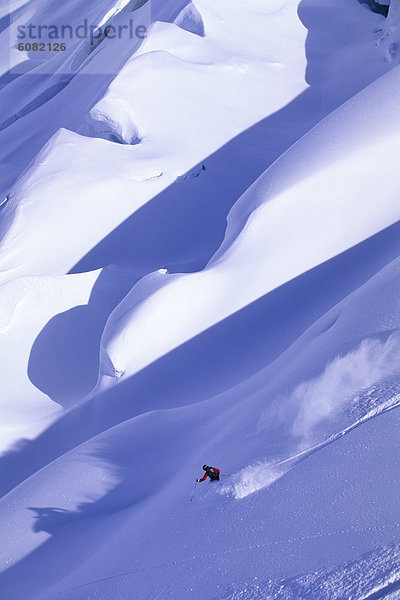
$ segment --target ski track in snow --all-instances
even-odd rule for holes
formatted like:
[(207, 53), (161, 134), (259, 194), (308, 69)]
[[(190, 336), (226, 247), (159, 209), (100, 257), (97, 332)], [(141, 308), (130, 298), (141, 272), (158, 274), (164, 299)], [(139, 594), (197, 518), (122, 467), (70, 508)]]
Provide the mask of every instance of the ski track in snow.
[[(322, 531), (317, 534), (299, 537), (281, 539), (259, 544), (240, 546), (219, 552), (211, 552), (206, 554), (194, 555), (185, 560), (177, 560), (117, 574), (104, 578), (92, 581), (58, 593), (57, 598), (68, 600), (74, 592), (86, 589), (90, 592), (90, 586), (108, 581), (155, 571), (160, 569), (178, 567), (189, 568), (193, 562), (206, 559), (215, 559), (222, 556), (233, 555), (251, 550), (262, 550), (279, 545), (294, 544), (300, 542), (353, 533), (368, 533), (381, 532), (386, 529), (400, 528), (400, 520), (386, 525), (371, 525), (364, 527), (355, 527), (326, 531)], [(394, 397), (377, 406), (373, 406), (364, 416), (344, 429), (317, 444), (281, 461), (270, 464), (266, 468), (273, 470), (285, 464), (285, 469), (265, 487), (259, 489), (264, 489), (286, 474), (289, 469), (293, 469), (298, 464), (324, 448), (334, 443), (369, 421), (400, 407), (400, 394), (396, 394)], [(239, 600), (243, 598), (257, 600), (267, 600), (277, 598), (284, 600), (292, 599), (291, 595), (286, 595), (285, 582), (279, 584), (271, 582), (268, 586), (275, 589), (270, 592), (259, 584), (253, 584), (255, 596), (253, 592), (251, 586), (240, 592), (221, 598), (221, 600)], [(351, 596), (352, 600), (378, 600), (400, 587), (400, 570), (395, 573), (390, 580), (383, 583), (366, 595)], [(375, 387), (360, 395), (363, 400), (370, 399), (374, 391), (379, 398), (381, 390), (399, 388), (400, 382), (390, 383)], [(331, 600), (335, 597), (341, 598), (348, 590), (341, 589), (339, 596), (316, 595), (312, 588), (310, 598), (325, 598)], [(348, 569), (347, 565), (342, 565), (334, 574), (335, 579), (341, 577)], [(227, 485), (219, 492), (223, 495), (232, 493), (232, 486)], [(333, 574), (318, 574), (317, 579), (330, 579)], [(331, 591), (325, 592), (331, 595), (334, 585), (325, 586)], [(365, 587), (369, 585), (368, 577), (364, 576)], [(236, 496), (238, 501), (245, 496)], [(289, 592), (292, 584), (288, 584)], [(292, 596), (297, 600), (298, 596)]]
[[(0, 104), (5, 113), (0, 128), (3, 151), (0, 263), (0, 347), (3, 353), (2, 390), (4, 479), (0, 585), (10, 600), (112, 600), (146, 600), (304, 600), (398, 600), (400, 589), (400, 520), (390, 503), (399, 449), (391, 428), (380, 450), (394, 472), (378, 477), (379, 463), (370, 458), (369, 437), (378, 445), (389, 413), (393, 430), (400, 405), (399, 352), (400, 309), (399, 296), (400, 249), (390, 229), (400, 217), (398, 201), (400, 0), (393, 0), (386, 23), (355, 2), (324, 0), (248, 0), (246, 5), (225, 0), (153, 0), (149, 38), (129, 48), (103, 37), (97, 45), (77, 44), (71, 56), (53, 63), (56, 75), (32, 80), (45, 64), (13, 79), (0, 82)], [(92, 6), (77, 0), (59, 10), (75, 20), (88, 13), (103, 25), (124, 21), (141, 0), (101, 0)], [(186, 505), (187, 482), (204, 459), (232, 471), (218, 488), (204, 487)], [(387, 489), (369, 489), (362, 471), (354, 473), (353, 454), (359, 462), (368, 456), (372, 481), (383, 481)], [(40, 0), (30, 0), (14, 11), (18, 24), (26, 8), (53, 10)], [(306, 492), (319, 476), (323, 482), (313, 504)], [(83, 77), (106, 65), (110, 72), (90, 80)], [(349, 481), (345, 490), (335, 469), (335, 460)], [(273, 297), (272, 303), (257, 309), (260, 301)]]
[[(245, 467), (242, 471), (236, 474), (232, 474), (233, 482), (224, 485), (221, 490), (221, 494), (232, 495), (235, 499), (240, 499), (266, 488), (282, 477), (299, 463), (320, 450), (330, 445), (369, 421), (395, 409), (400, 407), (400, 394), (396, 393), (393, 397), (381, 403), (371, 401), (371, 396), (374, 392), (377, 397), (381, 397), (381, 392), (388, 389), (384, 383), (374, 387), (354, 399), (357, 403), (359, 412), (362, 406), (367, 411), (363, 416), (343, 429), (312, 446), (302, 450), (298, 453), (277, 462), (265, 463)], [(394, 384), (389, 382), (389, 390), (400, 387), (400, 383), (396, 380)], [(253, 471), (255, 472), (255, 477), (260, 480), (254, 489), (253, 484)], [(347, 411), (351, 415), (354, 407)]]

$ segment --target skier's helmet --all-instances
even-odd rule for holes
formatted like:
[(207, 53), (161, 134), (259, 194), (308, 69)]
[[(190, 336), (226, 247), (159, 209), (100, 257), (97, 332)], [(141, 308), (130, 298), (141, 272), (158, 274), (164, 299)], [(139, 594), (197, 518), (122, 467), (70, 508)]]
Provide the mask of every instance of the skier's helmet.
[(202, 467), (203, 470), (206, 470), (207, 469), (207, 465), (205, 463)]

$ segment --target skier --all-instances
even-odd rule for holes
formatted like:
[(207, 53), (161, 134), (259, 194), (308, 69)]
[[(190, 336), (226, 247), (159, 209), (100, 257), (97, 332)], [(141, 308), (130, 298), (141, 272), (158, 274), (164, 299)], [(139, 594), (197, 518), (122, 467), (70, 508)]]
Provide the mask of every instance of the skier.
[(209, 477), (211, 481), (218, 481), (220, 478), (220, 469), (209, 466), (205, 464), (202, 468), (205, 472), (202, 478), (200, 478), (196, 479), (196, 482), (200, 482), (204, 481), (207, 477)]

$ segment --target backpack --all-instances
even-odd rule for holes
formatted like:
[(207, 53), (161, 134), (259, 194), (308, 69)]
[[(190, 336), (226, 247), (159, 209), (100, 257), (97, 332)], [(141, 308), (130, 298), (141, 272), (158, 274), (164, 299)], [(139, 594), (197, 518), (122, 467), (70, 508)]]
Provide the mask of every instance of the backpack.
[(212, 467), (208, 467), (206, 470), (207, 473), (211, 480), (219, 480), (219, 475), (217, 471)]

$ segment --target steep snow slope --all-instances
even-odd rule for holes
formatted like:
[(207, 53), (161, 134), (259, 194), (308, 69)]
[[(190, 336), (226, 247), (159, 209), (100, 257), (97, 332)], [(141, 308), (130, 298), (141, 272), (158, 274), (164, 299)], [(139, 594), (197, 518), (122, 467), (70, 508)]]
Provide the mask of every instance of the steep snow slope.
[[(7, 414), (11, 391), (15, 399), (5, 442), (19, 442), (0, 458), (0, 590), (7, 600), (152, 599), (327, 598), (369, 599), (394, 596), (399, 589), (398, 540), (399, 296), (400, 246), (397, 191), (399, 73), (394, 61), (384, 63), (374, 32), (384, 21), (352, 0), (247, 2), (197, 0), (193, 3), (166, 3), (167, 19), (181, 25), (155, 23), (147, 40), (114, 80), (80, 98), (76, 77), (60, 94), (7, 127), (9, 136), (27, 127), (27, 136), (71, 94), (78, 111), (75, 124), (50, 120), (43, 139), (64, 124), (15, 185), (1, 211), (0, 300), (3, 330), (0, 346), (6, 356), (2, 388)], [(104, 40), (87, 66), (95, 72), (103, 60), (120, 71), (117, 40)], [(225, 477), (218, 484), (193, 485), (203, 461), (220, 466)], [(103, 331), (99, 386), (82, 400), (95, 382), (100, 335)], [(59, 410), (57, 402), (67, 409), (38, 436), (39, 431)], [(32, 430), (32, 420), (18, 417), (25, 409), (39, 419)], [(94, 269), (114, 262), (130, 269)], [(288, 148), (338, 105), (339, 109)], [(93, 107), (85, 125), (81, 119)]]
[[(31, 0), (16, 8), (11, 14), (11, 28), (1, 28), (0, 39), (4, 48), (11, 46), (9, 51), (2, 54), (0, 65), (0, 108), (1, 112), (0, 135), (1, 146), (0, 193), (6, 194), (45, 143), (63, 126), (78, 132), (84, 130), (88, 111), (105, 92), (108, 86), (127, 60), (142, 43), (142, 37), (124, 35), (121, 39), (98, 38), (102, 42), (91, 52), (90, 38), (81, 39), (76, 33), (72, 39), (66, 38), (67, 51), (55, 53), (43, 52), (22, 52), (18, 50), (17, 27), (26, 27), (30, 24), (45, 27), (52, 26), (77, 28), (87, 22), (88, 26), (102, 26), (103, 30), (108, 24), (118, 28), (132, 21), (134, 30), (137, 26), (149, 26), (153, 20), (162, 19), (173, 20), (188, 2), (184, 0), (153, 0), (138, 10), (131, 11), (140, 3), (108, 0), (92, 3), (76, 0), (64, 4), (61, 9), (59, 3), (40, 0)], [(22, 42), (35, 42), (27, 36)], [(5, 2), (5, 9), (9, 11), (9, 3)], [(7, 25), (7, 16), (3, 20)], [(44, 42), (49, 41), (42, 36)]]
[(2, 416), (0, 430), (0, 452), (4, 451), (13, 442), (21, 438), (33, 438), (62, 412), (62, 406), (68, 407), (88, 393), (96, 381), (98, 369), (98, 344), (104, 324), (110, 312), (129, 289), (129, 279), (126, 273), (110, 268), (81, 275), (51, 277), (28, 277), (15, 279), (0, 287), (0, 349), (2, 358), (0, 366), (1, 394), (0, 409)]
[(282, 157), (238, 200), (228, 217), (228, 226), (223, 244), (205, 269), (199, 273), (183, 275), (153, 274), (139, 283), (119, 306), (103, 336), (104, 367), (103, 374), (107, 379), (115, 373), (131, 375), (174, 348), (274, 289), (394, 223), (400, 218), (400, 206), (397, 195), (400, 181), (396, 174), (396, 158), (400, 148), (399, 110), (397, 95), (400, 84), (400, 71), (397, 67), (356, 96), (317, 126)]
[[(64, 119), (63, 125), (85, 134), (88, 126), (93, 134), (132, 143), (121, 145), (60, 130), (16, 185), (5, 211), (11, 225), (0, 249), (1, 276), (6, 279), (8, 269), (21, 275), (36, 273), (63, 274), (89, 253), (79, 264), (79, 271), (101, 267), (107, 262), (127, 262), (141, 274), (169, 265), (175, 270), (193, 270), (203, 267), (222, 239), (226, 213), (236, 199), (275, 158), (323, 116), (388, 68), (375, 46), (374, 27), (383, 18), (342, 0), (343, 12), (338, 13), (336, 2), (325, 3), (322, 9), (309, 0), (285, 2), (278, 0), (267, 8), (256, 1), (231, 7), (231, 3), (203, 0), (196, 4), (207, 32), (203, 38), (166, 23), (154, 25), (143, 47), (130, 59), (113, 82), (104, 98), (93, 109), (87, 127), (82, 127), (82, 114), (105, 89), (100, 85), (95, 94), (89, 84), (82, 97), (73, 80), (65, 91), (72, 97), (59, 95), (14, 125), (31, 131), (50, 114), (59, 114), (57, 101), (70, 108), (75, 122)], [(117, 39), (99, 50), (87, 68), (116, 60)], [(50, 258), (45, 250), (55, 231), (69, 242), (55, 248)], [(321, 57), (319, 30), (328, 32), (326, 22), (331, 32)], [(155, 230), (148, 245), (139, 235), (143, 229)], [(115, 231), (108, 242), (102, 239), (124, 221), (125, 230)], [(203, 226), (210, 230), (210, 244), (204, 243)], [(9, 130), (14, 140), (21, 139), (19, 132)], [(130, 247), (132, 238), (138, 240), (133, 252)], [(82, 229), (91, 231), (87, 237), (79, 234)], [(28, 128), (26, 118), (37, 119)], [(66, 163), (66, 155), (73, 156), (73, 163)], [(177, 206), (184, 219), (176, 218)], [(304, 42), (309, 59), (307, 71)], [(170, 227), (177, 231), (173, 237), (169, 235)], [(200, 167), (207, 158), (206, 172)]]
[[(305, 578), (315, 598), (347, 597), (350, 589), (357, 589), (356, 598), (364, 598), (374, 585), (386, 586), (389, 575), (398, 577), (394, 544), (398, 538), (396, 504), (398, 473), (397, 462), (399, 385), (398, 280), (398, 259), (330, 312), (263, 373), (216, 398), (175, 409), (150, 411), (129, 420), (123, 404), (92, 402), (89, 412), (82, 405), (74, 419), (77, 424), (90, 414), (84, 426), (92, 431), (84, 444), (74, 444), (68, 452), (39, 471), (2, 499), (2, 537), (9, 540), (7, 559), (17, 565), (4, 573), (1, 588), (22, 599), (29, 588), (32, 598), (46, 586), (56, 585), (39, 598), (129, 597), (133, 585), (139, 597), (193, 598), (238, 598), (249, 585), (254, 598), (272, 597), (278, 579), (285, 579), (284, 590), (290, 592), (297, 584), (289, 580), (297, 574), (332, 570), (331, 585), (321, 592), (318, 579)], [(192, 503), (190, 481), (204, 455), (233, 475), (217, 485), (198, 487)], [(369, 577), (353, 564), (353, 576), (346, 580), (349, 565), (374, 548), (381, 548)], [(72, 429), (66, 417), (56, 433), (61, 447)], [(93, 438), (94, 429), (114, 423), (122, 409), (124, 421)], [(55, 445), (44, 438), (40, 452), (52, 454)], [(12, 540), (11, 533), (16, 527), (26, 532), (23, 538)], [(35, 443), (30, 450), (31, 458), (39, 449)], [(28, 572), (35, 575), (26, 580), (21, 575)], [(27, 531), (34, 515), (33, 531)]]
[[(256, 31), (258, 46), (244, 44), (254, 33), (248, 27), (258, 13), (256, 6), (241, 7), (241, 20), (247, 18), (243, 42), (236, 31), (239, 14), (232, 18), (218, 36), (201, 38), (172, 25), (156, 24), (145, 43), (148, 50), (134, 57), (116, 78), (136, 98), (133, 105), (116, 95), (112, 87), (102, 104), (95, 107), (93, 124), (94, 132), (98, 132), (101, 106), (113, 96), (120, 123), (112, 114), (101, 117), (109, 124), (109, 136), (129, 143), (145, 137), (142, 143), (131, 146), (105, 142), (96, 138), (86, 138), (69, 132), (59, 133), (51, 140), (44, 156), (40, 155), (33, 166), (17, 185), (7, 209), (15, 212), (9, 233), (4, 240), (0, 260), (4, 272), (17, 262), (20, 273), (43, 271), (54, 273), (65, 273), (98, 242), (129, 216), (188, 171), (196, 167), (199, 161), (241, 131), (282, 106), (305, 89), (304, 72), (305, 66), (304, 45), (306, 30), (297, 18), (295, 1), (283, 11), (289, 15), (282, 22), (292, 42), (284, 58), (291, 75), (289, 79), (280, 67), (272, 63), (274, 51), (273, 44), (265, 39), (265, 29), (272, 29), (277, 15), (265, 9)], [(40, 247), (37, 242), (39, 227), (34, 225), (37, 219), (41, 224), (46, 213), (46, 231), (66, 236), (70, 243), (57, 249), (49, 264), (45, 248), (48, 242), (41, 233)], [(75, 234), (77, 221), (80, 228), (87, 230), (90, 221), (92, 238)], [(76, 162), (66, 169), (65, 154), (74, 154)], [(32, 239), (20, 238), (29, 220)], [(138, 114), (138, 122), (131, 122), (131, 108)], [(217, 22), (227, 9), (212, 16)], [(227, 35), (232, 39), (226, 50), (224, 41)], [(277, 37), (276, 42), (282, 48), (287, 43)], [(54, 196), (60, 204), (54, 212)], [(98, 60), (108, 60), (99, 51)], [(41, 184), (32, 187), (32, 177)], [(61, 210), (66, 211), (60, 223), (59, 215)], [(178, 195), (186, 193), (179, 184)], [(253, 56), (256, 50), (258, 55), (257, 61)]]

